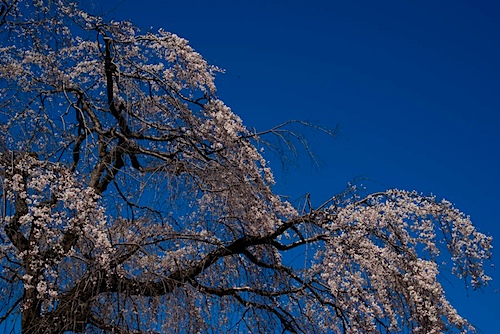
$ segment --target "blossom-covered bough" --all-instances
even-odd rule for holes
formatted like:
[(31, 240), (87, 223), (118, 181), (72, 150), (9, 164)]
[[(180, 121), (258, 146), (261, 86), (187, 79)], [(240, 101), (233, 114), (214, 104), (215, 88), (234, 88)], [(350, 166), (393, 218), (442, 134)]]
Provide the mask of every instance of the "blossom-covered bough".
[(214, 74), (221, 70), (209, 64), (181, 38), (165, 31), (142, 33), (128, 22), (111, 22), (89, 14), (67, 0), (2, 0), (0, 14), (0, 168), (2, 212), (0, 234), (0, 323), (4, 328), (21, 329), (23, 333), (103, 332), (108, 333), (213, 333), (217, 332), (366, 333), (412, 332), (417, 333), (459, 332), (473, 330), (449, 303), (437, 278), (445, 254), (451, 254), (452, 271), (475, 289), (489, 282), (482, 265), (490, 255), (490, 238), (478, 232), (467, 218), (449, 203), (412, 192), (392, 190), (362, 198), (337, 195), (320, 207), (299, 211), (272, 191), (273, 176), (256, 146), (260, 136), (246, 129), (239, 118), (215, 95)]

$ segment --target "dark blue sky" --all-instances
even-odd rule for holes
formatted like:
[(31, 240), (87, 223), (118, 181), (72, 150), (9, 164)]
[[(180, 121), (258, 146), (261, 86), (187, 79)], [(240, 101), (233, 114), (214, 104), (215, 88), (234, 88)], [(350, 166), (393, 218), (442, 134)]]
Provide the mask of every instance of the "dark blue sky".
[[(289, 119), (307, 120), (329, 128), (340, 126), (340, 134), (335, 140), (307, 130), (312, 147), (322, 165), (316, 169), (304, 158), (296, 169), (283, 172), (277, 159), (270, 161), (277, 175), (277, 191), (297, 200), (307, 192), (317, 204), (340, 191), (356, 177), (368, 178), (363, 182), (370, 192), (393, 187), (434, 194), (446, 198), (471, 217), (480, 230), (496, 238), (493, 245), (500, 245), (499, 209), (500, 165), (500, 1), (335, 1), (317, 0), (299, 1), (227, 0), (203, 1), (125, 0), (95, 1), (105, 3), (106, 10), (120, 3), (109, 16), (118, 19), (128, 18), (145, 29), (162, 27), (183, 37), (211, 63), (226, 69), (226, 73), (218, 77), (219, 96), (243, 119), (247, 126), (263, 130)], [(486, 334), (497, 331), (500, 305), (500, 274), (493, 269), (488, 272), (494, 279), (492, 286), (481, 292), (466, 292), (460, 282), (452, 281), (449, 296), (460, 312)]]

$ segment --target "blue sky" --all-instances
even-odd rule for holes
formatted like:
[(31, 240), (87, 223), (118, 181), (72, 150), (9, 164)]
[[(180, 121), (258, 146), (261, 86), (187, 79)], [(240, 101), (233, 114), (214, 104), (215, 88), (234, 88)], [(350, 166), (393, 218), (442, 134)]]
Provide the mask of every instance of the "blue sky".
[[(278, 183), (276, 190), (296, 201), (307, 192), (317, 204), (340, 191), (356, 177), (367, 178), (363, 183), (370, 192), (394, 187), (422, 192), (446, 198), (471, 217), (480, 230), (494, 237), (494, 245), (500, 245), (499, 202), (500, 174), (500, 1), (337, 1), (315, 0), (304, 1), (224, 0), (204, 1), (120, 0), (93, 2), (107, 11), (117, 5), (109, 16), (118, 19), (128, 18), (145, 29), (162, 27), (183, 37), (210, 62), (227, 70), (217, 78), (219, 96), (242, 118), (247, 126), (263, 130), (289, 119), (306, 120), (325, 127), (341, 127), (336, 140), (307, 130), (320, 165), (317, 169), (306, 159), (300, 159), (299, 167), (283, 171), (277, 158), (271, 161)], [(451, 300), (461, 313), (486, 334), (495, 332), (500, 308), (500, 274), (493, 269), (488, 272), (494, 279), (492, 286), (481, 292), (465, 291), (459, 281), (445, 282)], [(494, 254), (493, 264), (500, 257)]]

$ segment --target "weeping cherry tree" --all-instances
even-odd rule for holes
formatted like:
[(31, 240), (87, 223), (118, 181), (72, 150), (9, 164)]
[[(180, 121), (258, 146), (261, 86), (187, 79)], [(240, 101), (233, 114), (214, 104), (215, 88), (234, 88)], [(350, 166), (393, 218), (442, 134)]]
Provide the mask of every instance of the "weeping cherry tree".
[(164, 30), (142, 32), (127, 21), (109, 21), (91, 14), (69, 0), (0, 0), (0, 181), (1, 193), (0, 250), (0, 327), (26, 334), (45, 333), (391, 333), (395, 332), (430, 333), (473, 331), (473, 327), (461, 317), (447, 299), (438, 278), (444, 259), (450, 264), (445, 267), (476, 289), (489, 281), (482, 264), (490, 257), (491, 239), (475, 229), (469, 218), (445, 201), (402, 190), (390, 190), (361, 197), (352, 191), (335, 196), (316, 208), (311, 204), (300, 210), (273, 192), (273, 176), (258, 148), (264, 136), (284, 134), (281, 127), (261, 133), (251, 132), (217, 95), (213, 76), (222, 70), (210, 65), (184, 39)]

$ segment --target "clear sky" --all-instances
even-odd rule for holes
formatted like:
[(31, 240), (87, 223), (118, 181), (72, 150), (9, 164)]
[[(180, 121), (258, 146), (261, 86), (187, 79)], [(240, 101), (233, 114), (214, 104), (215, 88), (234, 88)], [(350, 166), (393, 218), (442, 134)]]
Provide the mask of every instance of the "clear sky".
[[(500, 1), (429, 0), (417, 1), (251, 0), (176, 1), (154, 0), (93, 0), (96, 6), (107, 10), (115, 8), (108, 16), (118, 19), (128, 18), (145, 29), (162, 27), (183, 37), (211, 63), (226, 69), (226, 73), (218, 77), (218, 94), (248, 126), (263, 130), (289, 119), (307, 120), (329, 128), (340, 126), (340, 135), (334, 140), (308, 130), (312, 146), (321, 164), (316, 169), (304, 158), (296, 169), (281, 170), (279, 159), (271, 160), (278, 183), (276, 190), (296, 201), (307, 192), (317, 204), (341, 191), (347, 183), (358, 177), (367, 178), (363, 183), (370, 192), (395, 187), (445, 197), (470, 216), (481, 231), (494, 237), (494, 251), (500, 251), (500, 192)], [(450, 298), (460, 313), (485, 333), (497, 333), (500, 310), (500, 273), (492, 268), (489, 273), (494, 279), (492, 286), (481, 292), (467, 291), (456, 280), (445, 284)], [(498, 262), (500, 254), (494, 254), (493, 263)]]

